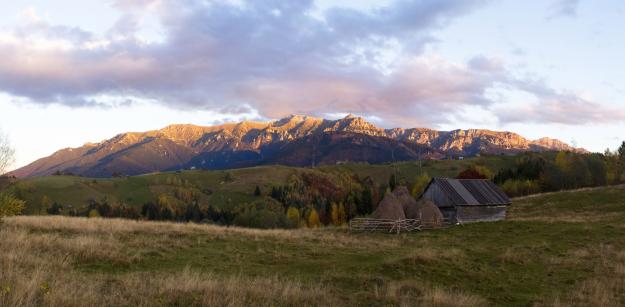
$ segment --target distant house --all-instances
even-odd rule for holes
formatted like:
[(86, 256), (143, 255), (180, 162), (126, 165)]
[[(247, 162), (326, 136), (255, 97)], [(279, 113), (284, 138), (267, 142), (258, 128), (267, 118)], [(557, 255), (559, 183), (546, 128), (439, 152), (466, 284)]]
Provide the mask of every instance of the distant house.
[(454, 223), (460, 222), (460, 223), (503, 220), (506, 216), (507, 208), (511, 203), (510, 199), (499, 187), (489, 180), (481, 179), (466, 179), (434, 178), (430, 182), (422, 194), (421, 198), (430, 200), (438, 206), (443, 215), (445, 220)]

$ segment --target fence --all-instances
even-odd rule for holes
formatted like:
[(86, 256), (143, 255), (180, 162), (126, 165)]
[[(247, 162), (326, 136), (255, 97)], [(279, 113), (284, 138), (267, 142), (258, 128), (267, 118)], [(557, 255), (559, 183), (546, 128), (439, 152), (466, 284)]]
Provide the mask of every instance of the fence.
[(353, 218), (349, 223), (350, 231), (361, 232), (380, 232), (397, 233), (415, 231), (415, 230), (420, 231), (422, 226), (419, 220), (411, 219), (402, 219), (398, 220), (382, 219), (360, 218)]

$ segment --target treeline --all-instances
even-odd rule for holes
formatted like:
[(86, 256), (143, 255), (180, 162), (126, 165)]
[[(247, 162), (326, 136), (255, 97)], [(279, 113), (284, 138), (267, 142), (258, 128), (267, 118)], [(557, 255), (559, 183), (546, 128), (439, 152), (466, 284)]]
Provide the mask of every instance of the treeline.
[[(378, 187), (371, 178), (360, 179), (357, 175), (345, 172), (338, 172), (326, 173), (313, 171), (294, 174), (288, 179), (286, 184), (270, 186), (265, 192), (258, 185), (249, 193), (253, 195), (253, 200), (241, 203), (230, 203), (217, 206), (212, 205), (207, 197), (212, 191), (198, 189), (191, 182), (170, 175), (162, 184), (168, 188), (154, 200), (144, 203), (139, 209), (117, 201), (112, 202), (105, 198), (98, 200), (91, 200), (79, 207), (67, 204), (62, 205), (44, 196), (41, 203), (47, 214), (93, 217), (139, 219), (146, 220), (208, 223), (228, 226), (232, 225), (257, 228), (281, 228), (318, 227), (326, 225), (343, 225), (355, 216), (370, 214), (374, 209), (386, 187)], [(235, 180), (227, 172), (223, 180)]]
[(545, 192), (625, 183), (625, 142), (618, 151), (612, 152), (608, 150), (604, 153), (579, 153), (564, 151), (553, 153), (527, 153), (520, 155), (514, 167), (499, 170), (493, 178), (494, 182), (501, 186), (504, 191), (510, 196), (519, 196)]
[(316, 173), (307, 173), (292, 176), (286, 185), (272, 187), (270, 197), (282, 205), (291, 224), (296, 224), (300, 226), (317, 227), (323, 225), (341, 225), (346, 223), (355, 216), (371, 214), (383, 193), (370, 177), (361, 179), (354, 174), (346, 172), (337, 172), (328, 174)]
[[(327, 171), (307, 170), (291, 175), (285, 183), (271, 185), (250, 187), (248, 194), (238, 192), (226, 195), (224, 200), (224, 194), (214, 195), (210, 189), (200, 188), (176, 175), (172, 175), (157, 183), (158, 196), (138, 207), (130, 206), (116, 200), (110, 201), (106, 199), (91, 200), (79, 207), (58, 204), (46, 197), (41, 201), (48, 214), (61, 214), (79, 216), (205, 223), (260, 228), (287, 228), (343, 225), (356, 216), (365, 216), (373, 212), (387, 189), (400, 185), (410, 185), (412, 194), (415, 198), (419, 197), (431, 179), (427, 173), (414, 174), (414, 179), (409, 182), (405, 177), (402, 181), (393, 173), (386, 183), (377, 183), (369, 177), (361, 178), (352, 172), (343, 170)], [(607, 151), (603, 154), (566, 152), (526, 153), (518, 155), (514, 166), (494, 171), (483, 165), (474, 165), (460, 172), (456, 178), (481, 178), (494, 180), (511, 197), (551, 191), (625, 183), (625, 143), (615, 152)], [(223, 182), (237, 181), (230, 172), (224, 172)], [(17, 189), (16, 196), (22, 195), (21, 190)], [(219, 202), (215, 197), (222, 197)]]

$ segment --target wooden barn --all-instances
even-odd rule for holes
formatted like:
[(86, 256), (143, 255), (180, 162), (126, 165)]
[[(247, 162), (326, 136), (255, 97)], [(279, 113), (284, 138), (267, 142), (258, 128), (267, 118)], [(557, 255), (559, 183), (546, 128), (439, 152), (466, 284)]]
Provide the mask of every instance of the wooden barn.
[(430, 200), (438, 206), (443, 215), (445, 220), (451, 223), (460, 223), (503, 220), (506, 216), (507, 208), (511, 203), (510, 199), (499, 187), (489, 180), (481, 179), (466, 179), (434, 178), (430, 182), (422, 194), (421, 198)]

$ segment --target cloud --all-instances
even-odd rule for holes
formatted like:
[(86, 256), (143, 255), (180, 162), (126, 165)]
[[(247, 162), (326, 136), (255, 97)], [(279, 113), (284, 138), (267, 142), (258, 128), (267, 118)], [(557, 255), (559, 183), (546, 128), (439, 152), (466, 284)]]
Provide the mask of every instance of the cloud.
[(552, 4), (550, 8), (550, 12), (548, 18), (551, 19), (559, 17), (576, 17), (578, 8), (580, 0), (556, 0)]
[[(333, 7), (320, 12), (313, 0), (287, 1), (274, 0), (224, 1), (123, 0), (111, 2), (123, 15), (105, 34), (90, 33), (77, 28), (53, 25), (37, 20), (0, 33), (0, 91), (41, 104), (62, 104), (72, 106), (116, 106), (129, 104), (136, 100), (153, 101), (173, 108), (257, 112), (260, 117), (276, 118), (291, 113), (322, 115), (330, 113), (353, 113), (379, 117), (388, 125), (435, 125), (449, 122), (466, 108), (476, 107), (492, 110), (497, 103), (485, 93), (500, 84), (535, 94), (545, 101), (583, 105), (573, 96), (559, 96), (547, 87), (520, 81), (513, 77), (500, 59), (479, 55), (463, 63), (454, 63), (433, 55), (424, 55), (424, 47), (435, 39), (432, 33), (483, 5), (485, 1), (421, 0), (397, 0), (370, 10), (362, 10)], [(141, 37), (142, 21), (148, 13), (157, 17), (164, 36), (161, 41), (147, 41)], [(528, 116), (561, 122), (558, 114), (551, 114), (548, 109), (542, 113), (528, 111)], [(521, 117), (501, 112), (501, 120), (520, 121)], [(594, 115), (589, 118), (609, 120), (613, 117)]]
[[(386, 77), (376, 68), (387, 54), (389, 44), (400, 41), (399, 49), (406, 48), (409, 56), (424, 47), (432, 30), (443, 26), (452, 19), (478, 6), (483, 1), (419, 0), (399, 0), (369, 12), (340, 8), (329, 8), (319, 18), (310, 13), (317, 8), (312, 0), (299, 1), (255, 0), (235, 4), (217, 1), (178, 1), (137, 0), (113, 2), (124, 14), (105, 35), (97, 35), (74, 28), (52, 25), (37, 21), (4, 33), (11, 40), (0, 40), (0, 89), (12, 95), (29, 98), (36, 103), (56, 103), (72, 105), (89, 104), (89, 97), (100, 95), (130, 95), (153, 99), (176, 108), (214, 108), (229, 104), (248, 104), (259, 109), (261, 113), (277, 114), (259, 107), (268, 103), (249, 100), (255, 97), (245, 94), (269, 85), (285, 88), (287, 84), (294, 90), (313, 85), (321, 91), (340, 92), (337, 85), (365, 88), (372, 83), (379, 83)], [(161, 44), (145, 43), (136, 35), (141, 12), (148, 8), (159, 16), (166, 38)], [(314, 103), (324, 105), (341, 98), (325, 95), (325, 100)], [(284, 110), (299, 108), (295, 105)]]
[(558, 91), (546, 85), (543, 80), (519, 79), (511, 80), (509, 84), (518, 90), (524, 91), (534, 96), (536, 100), (535, 102), (527, 102), (521, 107), (512, 108), (510, 107), (496, 109), (495, 111), (499, 116), (500, 122), (512, 123), (519, 122), (528, 123), (556, 123), (572, 125), (579, 125), (596, 123), (619, 122), (625, 119), (625, 110), (605, 106), (583, 95), (577, 94), (571, 91)]

